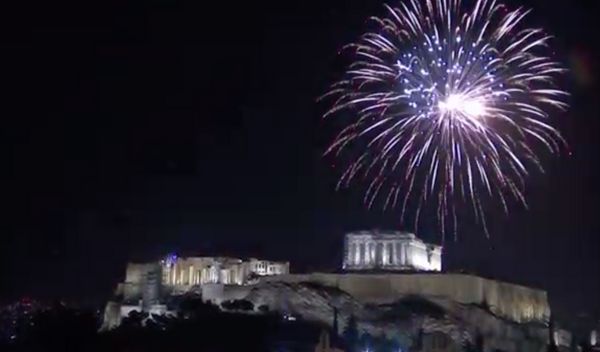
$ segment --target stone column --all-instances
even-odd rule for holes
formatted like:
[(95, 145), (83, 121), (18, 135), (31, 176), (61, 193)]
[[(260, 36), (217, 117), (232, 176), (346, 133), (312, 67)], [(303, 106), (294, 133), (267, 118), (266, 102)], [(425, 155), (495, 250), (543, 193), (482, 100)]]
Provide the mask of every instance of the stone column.
[(388, 241), (383, 241), (383, 247), (382, 245), (383, 251), (383, 253), (381, 253), (383, 258), (382, 263), (385, 266), (387, 266), (390, 259), (390, 254), (389, 252), (390, 250)]
[(405, 264), (404, 249), (404, 245), (402, 241), (401, 240), (398, 244), (398, 262), (400, 266), (404, 266)]
[(375, 241), (371, 240), (369, 242), (369, 262), (372, 266), (376, 264), (376, 245)]
[(367, 253), (366, 246), (367, 248), (366, 243), (363, 239), (362, 241), (361, 239), (359, 247), (360, 255), (360, 265), (363, 266), (366, 264), (367, 257), (366, 256)]
[(170, 284), (170, 275), (171, 273), (170, 268), (167, 267), (165, 263), (163, 266), (163, 272), (165, 273), (163, 279), (163, 284), (167, 285)]
[(392, 255), (393, 263), (396, 267), (398, 264), (398, 251), (397, 249), (398, 245), (398, 241), (393, 241), (392, 244), (392, 250), (393, 254)]
[(389, 266), (390, 250), (389, 245), (389, 241), (385, 241), (383, 245), (384, 250), (383, 255), (384, 253), (384, 259), (383, 261), (386, 266)]

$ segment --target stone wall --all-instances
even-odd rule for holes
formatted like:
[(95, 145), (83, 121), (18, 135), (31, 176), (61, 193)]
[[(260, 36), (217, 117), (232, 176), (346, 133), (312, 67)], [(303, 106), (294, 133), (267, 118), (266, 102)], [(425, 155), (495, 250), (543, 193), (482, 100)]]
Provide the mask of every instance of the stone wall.
[(125, 282), (128, 283), (136, 283), (134, 284), (142, 283), (150, 272), (156, 271), (158, 267), (158, 263), (128, 263), (126, 269), (126, 273)]
[(107, 331), (113, 329), (117, 327), (121, 324), (122, 317), (121, 316), (121, 302), (108, 301), (106, 305), (104, 313), (102, 327), (101, 325), (100, 331)]
[(116, 298), (117, 297), (124, 302), (137, 304), (142, 299), (145, 306), (157, 304), (161, 295), (161, 269), (159, 263), (128, 263), (124, 282), (118, 284), (114, 293)]
[(324, 285), (338, 288), (348, 293), (360, 301), (376, 303), (389, 303), (408, 295), (419, 295), (447, 299), (463, 304), (473, 304), (487, 306), (496, 315), (519, 323), (532, 322), (548, 322), (550, 311), (546, 292), (526, 287), (464, 274), (363, 274), (347, 273), (343, 274), (325, 273), (314, 273), (312, 274), (294, 274), (260, 278), (266, 282), (315, 282)]

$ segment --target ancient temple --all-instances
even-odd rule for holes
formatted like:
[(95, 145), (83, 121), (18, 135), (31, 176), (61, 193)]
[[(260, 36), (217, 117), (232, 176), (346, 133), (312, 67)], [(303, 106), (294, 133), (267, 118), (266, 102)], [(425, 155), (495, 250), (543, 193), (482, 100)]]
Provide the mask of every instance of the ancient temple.
[(178, 257), (175, 255), (170, 255), (161, 261), (162, 284), (166, 286), (188, 286), (210, 284), (239, 285), (247, 284), (249, 280), (252, 276), (268, 276), (285, 274), (289, 273), (289, 262), (277, 262), (252, 258), (244, 260), (238, 258), (222, 257)]
[(380, 231), (361, 231), (349, 233), (345, 235), (343, 269), (348, 271), (365, 270), (410, 271), (441, 271), (442, 265), (441, 256), (443, 251), (441, 246), (425, 243), (412, 233)]

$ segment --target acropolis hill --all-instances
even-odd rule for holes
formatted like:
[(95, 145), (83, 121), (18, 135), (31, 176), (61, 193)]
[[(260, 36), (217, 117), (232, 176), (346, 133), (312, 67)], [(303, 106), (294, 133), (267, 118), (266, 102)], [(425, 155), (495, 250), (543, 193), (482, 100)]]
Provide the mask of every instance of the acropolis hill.
[[(216, 304), (236, 300), (246, 300), (253, 303), (256, 311), (262, 306), (273, 312), (298, 315), (306, 319), (331, 324), (335, 307), (343, 325), (350, 315), (356, 316), (363, 331), (390, 334), (416, 334), (419, 328), (427, 333), (443, 332), (458, 344), (473, 340), (476, 335), (486, 335), (490, 350), (518, 351), (526, 344), (531, 351), (542, 351), (548, 340), (548, 325), (550, 310), (546, 291), (466, 274), (442, 272), (442, 247), (424, 243), (413, 234), (400, 232), (361, 231), (345, 235), (342, 271), (338, 273), (319, 273), (289, 274), (289, 263), (252, 259), (200, 257), (179, 258), (171, 256), (157, 262), (142, 264), (128, 264), (126, 280), (119, 285), (114, 300), (106, 306), (104, 329), (117, 326), (122, 318), (134, 310), (160, 314), (172, 314), (177, 308), (168, 305), (171, 297), (193, 293)], [(418, 297), (432, 303), (447, 313), (440, 317), (433, 317), (418, 312), (407, 316), (393, 318), (393, 307), (412, 297)]]

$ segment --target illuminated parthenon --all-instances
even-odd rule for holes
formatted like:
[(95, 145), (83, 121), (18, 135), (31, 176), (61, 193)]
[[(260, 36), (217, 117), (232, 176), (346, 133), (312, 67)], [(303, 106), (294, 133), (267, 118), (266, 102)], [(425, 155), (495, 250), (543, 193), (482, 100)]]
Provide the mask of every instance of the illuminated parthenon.
[(427, 244), (417, 238), (414, 234), (402, 232), (359, 231), (346, 234), (344, 248), (344, 255), (343, 270), (368, 270), (377, 269), (399, 271), (441, 271), (442, 265), (441, 261), (442, 247), (437, 245)]

